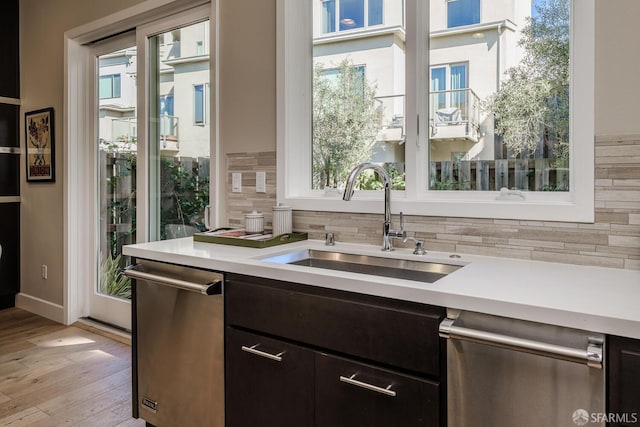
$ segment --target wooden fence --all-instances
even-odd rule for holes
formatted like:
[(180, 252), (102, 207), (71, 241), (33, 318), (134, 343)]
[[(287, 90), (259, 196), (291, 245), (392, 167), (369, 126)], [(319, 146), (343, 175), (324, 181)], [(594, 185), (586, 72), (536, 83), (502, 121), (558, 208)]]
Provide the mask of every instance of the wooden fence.
[(430, 162), (430, 189), (442, 190), (496, 191), (505, 188), (527, 191), (569, 191), (569, 170), (567, 166), (558, 167), (556, 159), (511, 159), (509, 160), (485, 160), (452, 162), (448, 161)]
[[(136, 221), (136, 156), (131, 153), (115, 153), (102, 151), (99, 152), (100, 168), (100, 249), (103, 255), (111, 254), (113, 258), (119, 254), (123, 245), (135, 243)], [(204, 192), (208, 198), (209, 172), (210, 158), (166, 157), (160, 163), (161, 188), (158, 202), (161, 208), (161, 227), (160, 234), (162, 238), (178, 236), (167, 236), (166, 225), (178, 223), (183, 212), (198, 209), (194, 202), (194, 197), (202, 197)], [(199, 226), (199, 224), (185, 223), (179, 222), (182, 228)]]

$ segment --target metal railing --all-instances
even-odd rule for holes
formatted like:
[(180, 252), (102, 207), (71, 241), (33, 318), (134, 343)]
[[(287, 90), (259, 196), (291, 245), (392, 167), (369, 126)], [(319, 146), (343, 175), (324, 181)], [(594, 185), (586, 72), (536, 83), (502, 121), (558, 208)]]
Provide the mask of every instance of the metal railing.
[(385, 96), (374, 97), (379, 104), (378, 108), (380, 112), (380, 119), (378, 140), (385, 141), (404, 141), (406, 136), (405, 127), (405, 95), (391, 95)]
[[(129, 117), (131, 118), (112, 119), (111, 124), (111, 135), (113, 136), (113, 140), (119, 142), (133, 142), (137, 140), (137, 117)], [(159, 117), (160, 129), (160, 137), (161, 141), (178, 141), (179, 134), (179, 117), (165, 114)]]
[(429, 97), (429, 114), (430, 124), (435, 127), (441, 126), (462, 125), (467, 124), (473, 129), (477, 131), (479, 129), (480, 117), (480, 99), (470, 87), (464, 89), (458, 89), (430, 92)]

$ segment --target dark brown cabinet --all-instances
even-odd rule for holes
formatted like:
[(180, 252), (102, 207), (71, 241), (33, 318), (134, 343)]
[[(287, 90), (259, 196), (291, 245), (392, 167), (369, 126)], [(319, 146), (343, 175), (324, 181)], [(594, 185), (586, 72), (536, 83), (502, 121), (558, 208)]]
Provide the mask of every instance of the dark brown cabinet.
[(610, 336), (608, 342), (609, 361), (608, 366), (608, 412), (616, 417), (620, 421), (609, 423), (610, 426), (631, 426), (640, 425), (640, 340)]
[(229, 427), (258, 426), (296, 427), (313, 425), (314, 413), (314, 352), (308, 349), (258, 335), (226, 327), (226, 388), (225, 392), (226, 406), (225, 426)]
[(20, 115), (19, 96), (19, 0), (4, 0), (2, 4), (2, 12), (0, 16), (0, 36), (2, 40), (2, 67), (0, 67), (0, 98), (9, 98), (0, 100), (0, 199), (5, 198), (9, 199), (0, 200), (0, 245), (2, 249), (0, 256), (0, 309), (11, 307), (15, 305), (15, 295), (19, 290), (20, 268), (20, 208), (18, 196), (20, 195), (20, 162), (24, 159), (20, 157), (19, 120)]
[(19, 203), (0, 203), (0, 245), (2, 249), (0, 256), (0, 309), (11, 307), (15, 306), (15, 294), (19, 292), (20, 270), (20, 255), (19, 246), (20, 232), (20, 207)]
[(426, 380), (401, 374), (388, 370), (325, 354), (317, 353), (316, 360), (316, 426), (329, 427), (378, 426), (439, 426), (439, 384)]
[(2, 5), (2, 12), (0, 15), (0, 35), (2, 42), (3, 55), (2, 58), (2, 67), (0, 67), (0, 97), (4, 97), (18, 99), (19, 97), (19, 0), (3, 0)]
[(438, 337), (438, 326), (445, 313), (443, 308), (290, 283), (228, 273), (225, 286), (226, 421), (228, 426), (350, 426), (361, 425), (385, 427), (446, 425), (443, 348)]

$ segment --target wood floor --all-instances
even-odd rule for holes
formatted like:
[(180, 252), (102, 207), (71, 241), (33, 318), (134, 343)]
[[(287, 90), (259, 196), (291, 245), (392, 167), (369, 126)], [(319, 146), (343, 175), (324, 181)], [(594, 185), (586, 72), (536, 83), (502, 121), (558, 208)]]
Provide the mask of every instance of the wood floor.
[(79, 427), (121, 427), (144, 426), (144, 421), (131, 418), (131, 347), (85, 329), (74, 326), (67, 327), (19, 309), (12, 308), (0, 311), (0, 426), (23, 427), (56, 427), (60, 426)]

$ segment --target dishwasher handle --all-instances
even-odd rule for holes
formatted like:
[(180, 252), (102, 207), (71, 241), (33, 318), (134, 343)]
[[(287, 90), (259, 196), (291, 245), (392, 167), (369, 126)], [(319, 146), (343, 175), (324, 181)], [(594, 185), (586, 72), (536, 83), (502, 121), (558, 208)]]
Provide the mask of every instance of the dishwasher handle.
[(509, 336), (457, 326), (454, 325), (455, 319), (444, 318), (439, 327), (439, 336), (448, 339), (455, 339), (503, 348), (571, 362), (585, 364), (590, 367), (598, 369), (603, 369), (603, 347), (604, 341), (602, 337), (596, 336), (588, 337), (588, 345), (586, 349), (579, 349)]
[(187, 291), (195, 292), (205, 295), (218, 295), (222, 294), (222, 285), (223, 281), (222, 277), (216, 279), (205, 284), (200, 284), (173, 278), (145, 272), (138, 269), (140, 265), (136, 266), (130, 265), (123, 270), (123, 274), (128, 277), (133, 279), (146, 281)]

